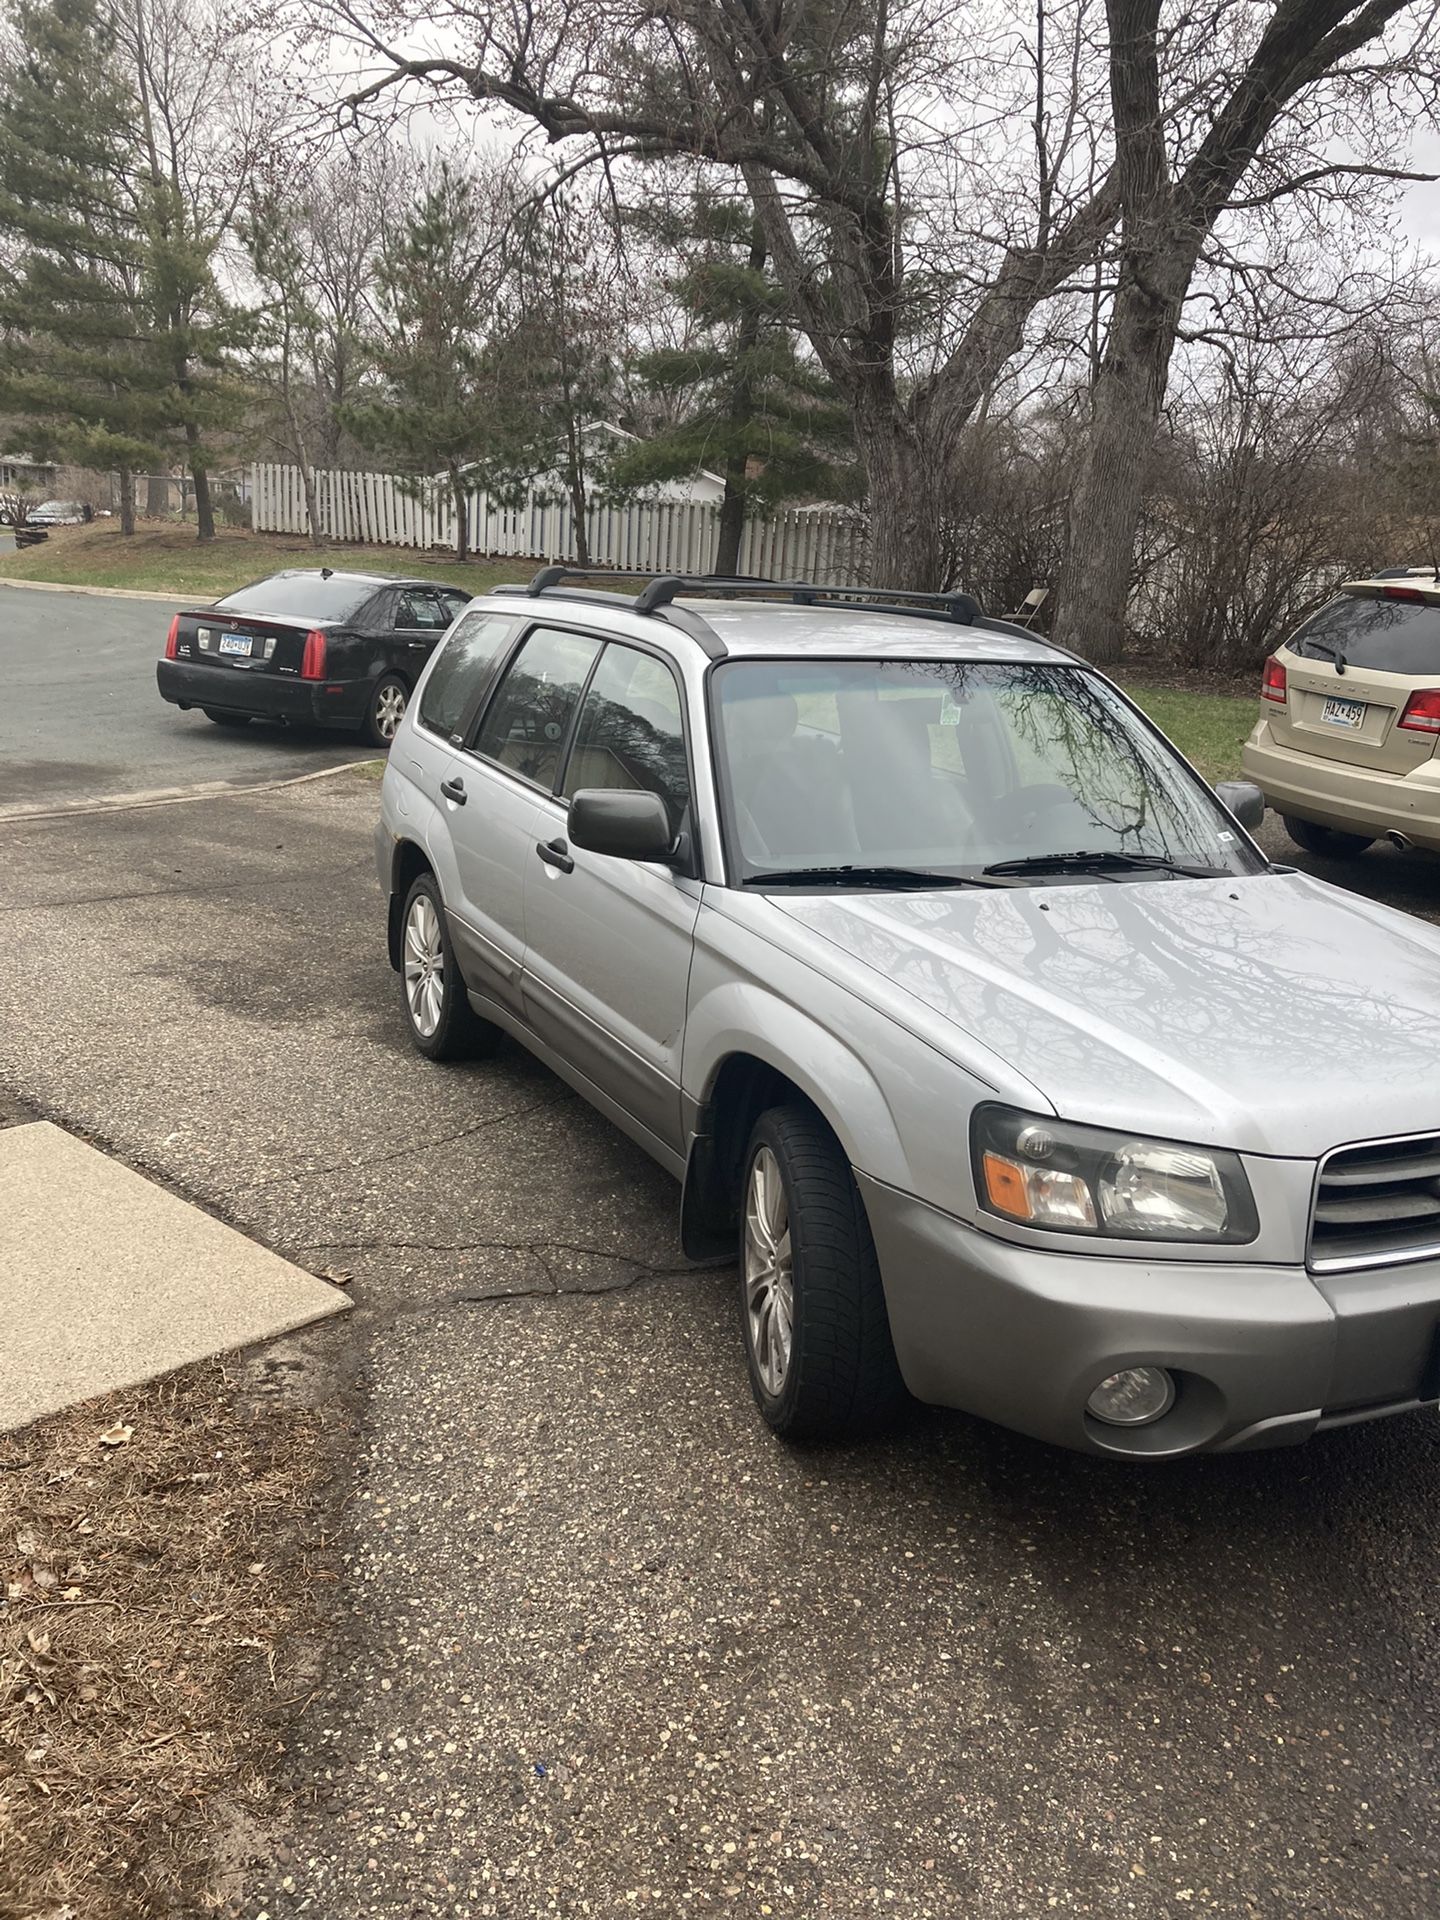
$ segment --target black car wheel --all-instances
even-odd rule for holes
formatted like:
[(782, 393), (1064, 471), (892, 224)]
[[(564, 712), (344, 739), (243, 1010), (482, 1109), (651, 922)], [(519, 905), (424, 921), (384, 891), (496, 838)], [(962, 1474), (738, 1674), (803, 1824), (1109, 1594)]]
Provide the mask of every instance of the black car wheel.
[(834, 1442), (853, 1439), (891, 1422), (907, 1400), (893, 1349), (880, 1271), (866, 1213), (844, 1152), (832, 1132), (812, 1109), (799, 1103), (770, 1109), (757, 1120), (745, 1159), (740, 1246), (741, 1318), (752, 1389), (763, 1416), (774, 1431), (791, 1440)]
[(363, 730), (367, 742), (375, 747), (388, 750), (408, 704), (408, 687), (397, 674), (385, 674), (376, 684), (370, 694)]
[(251, 716), (238, 713), (206, 708), (204, 711), (207, 718), (213, 723), (223, 727), (238, 728), (247, 727), (250, 723)]
[(1303, 850), (1320, 857), (1343, 858), (1357, 856), (1367, 850), (1374, 842), (1374, 836), (1345, 832), (1294, 817), (1282, 816), (1287, 835)]
[(418, 1050), (431, 1060), (445, 1061), (492, 1051), (499, 1040), (499, 1030), (474, 1014), (453, 952), (439, 888), (433, 874), (426, 872), (416, 878), (406, 899), (401, 926), (401, 975), (404, 1005), (412, 1039)]

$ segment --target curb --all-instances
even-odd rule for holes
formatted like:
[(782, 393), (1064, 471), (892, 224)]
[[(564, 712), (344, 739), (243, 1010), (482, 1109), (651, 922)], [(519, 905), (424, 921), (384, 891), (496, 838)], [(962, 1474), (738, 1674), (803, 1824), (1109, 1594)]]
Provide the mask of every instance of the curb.
[(26, 591), (66, 593), (89, 597), (113, 597), (171, 603), (182, 603), (199, 596), (187, 595), (182, 589), (171, 592), (68, 584), (53, 582), (18, 579), (0, 574), (0, 587)]
[(376, 764), (376, 756), (277, 780), (248, 786), (216, 784), (188, 791), (162, 790), (145, 794), (51, 809), (32, 809), (0, 814), (0, 830), (29, 823), (199, 803), (229, 796), (264, 794), (323, 780)]

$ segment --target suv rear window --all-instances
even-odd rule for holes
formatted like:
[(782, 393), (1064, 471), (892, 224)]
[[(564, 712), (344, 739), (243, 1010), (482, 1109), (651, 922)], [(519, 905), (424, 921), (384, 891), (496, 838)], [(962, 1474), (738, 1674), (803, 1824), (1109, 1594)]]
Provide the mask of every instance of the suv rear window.
[(327, 579), (314, 572), (283, 573), (241, 588), (215, 603), (218, 608), (239, 613), (293, 615), (332, 621), (343, 620), (357, 612), (377, 592), (383, 581), (335, 575)]
[(1288, 643), (1290, 650), (1304, 657), (1333, 661), (1338, 648), (1346, 664), (1405, 675), (1433, 676), (1440, 672), (1440, 605), (1380, 595), (1347, 594), (1321, 608)]

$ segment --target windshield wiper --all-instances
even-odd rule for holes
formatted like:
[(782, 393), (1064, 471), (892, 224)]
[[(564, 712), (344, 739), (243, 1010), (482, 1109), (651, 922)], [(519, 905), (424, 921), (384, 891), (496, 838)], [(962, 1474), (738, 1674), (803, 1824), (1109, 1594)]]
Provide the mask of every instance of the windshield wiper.
[(966, 876), (893, 866), (831, 865), (759, 872), (745, 878), (741, 884), (754, 887), (769, 886), (837, 885), (884, 890), (924, 890), (973, 886), (983, 887), (1002, 884), (977, 876)]
[(1013, 876), (1059, 872), (1089, 872), (1160, 871), (1187, 877), (1225, 877), (1231, 873), (1229, 868), (1181, 863), (1160, 855), (1116, 850), (1056, 852), (991, 863), (982, 870), (988, 876)]
[(1329, 654), (1335, 666), (1337, 675), (1343, 676), (1346, 670), (1347, 663), (1345, 655), (1339, 642), (1328, 642), (1323, 639), (1310, 638), (1305, 641), (1307, 649), (1318, 649)]

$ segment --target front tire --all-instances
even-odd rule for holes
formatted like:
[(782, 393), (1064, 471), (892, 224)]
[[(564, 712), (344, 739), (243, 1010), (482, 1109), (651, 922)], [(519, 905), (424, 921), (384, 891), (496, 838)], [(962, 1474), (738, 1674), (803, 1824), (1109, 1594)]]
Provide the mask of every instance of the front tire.
[(499, 1030), (475, 1014), (454, 956), (440, 891), (433, 874), (426, 872), (416, 877), (406, 898), (401, 925), (401, 979), (404, 1008), (413, 1044), (424, 1056), (437, 1062), (492, 1052), (499, 1041)]
[(1334, 858), (1348, 858), (1360, 855), (1374, 843), (1374, 836), (1345, 832), (1291, 816), (1281, 816), (1288, 836), (1301, 848), (1315, 856)]
[(865, 1210), (846, 1158), (833, 1134), (812, 1108), (798, 1103), (768, 1110), (755, 1123), (744, 1163), (740, 1239), (740, 1298), (742, 1327), (752, 1390), (763, 1417), (777, 1434), (794, 1441), (839, 1442), (858, 1438), (893, 1422), (907, 1398), (894, 1353), (878, 1262)]
[(408, 703), (409, 691), (404, 681), (397, 674), (386, 674), (377, 681), (369, 696), (362, 732), (367, 744), (388, 752)]

